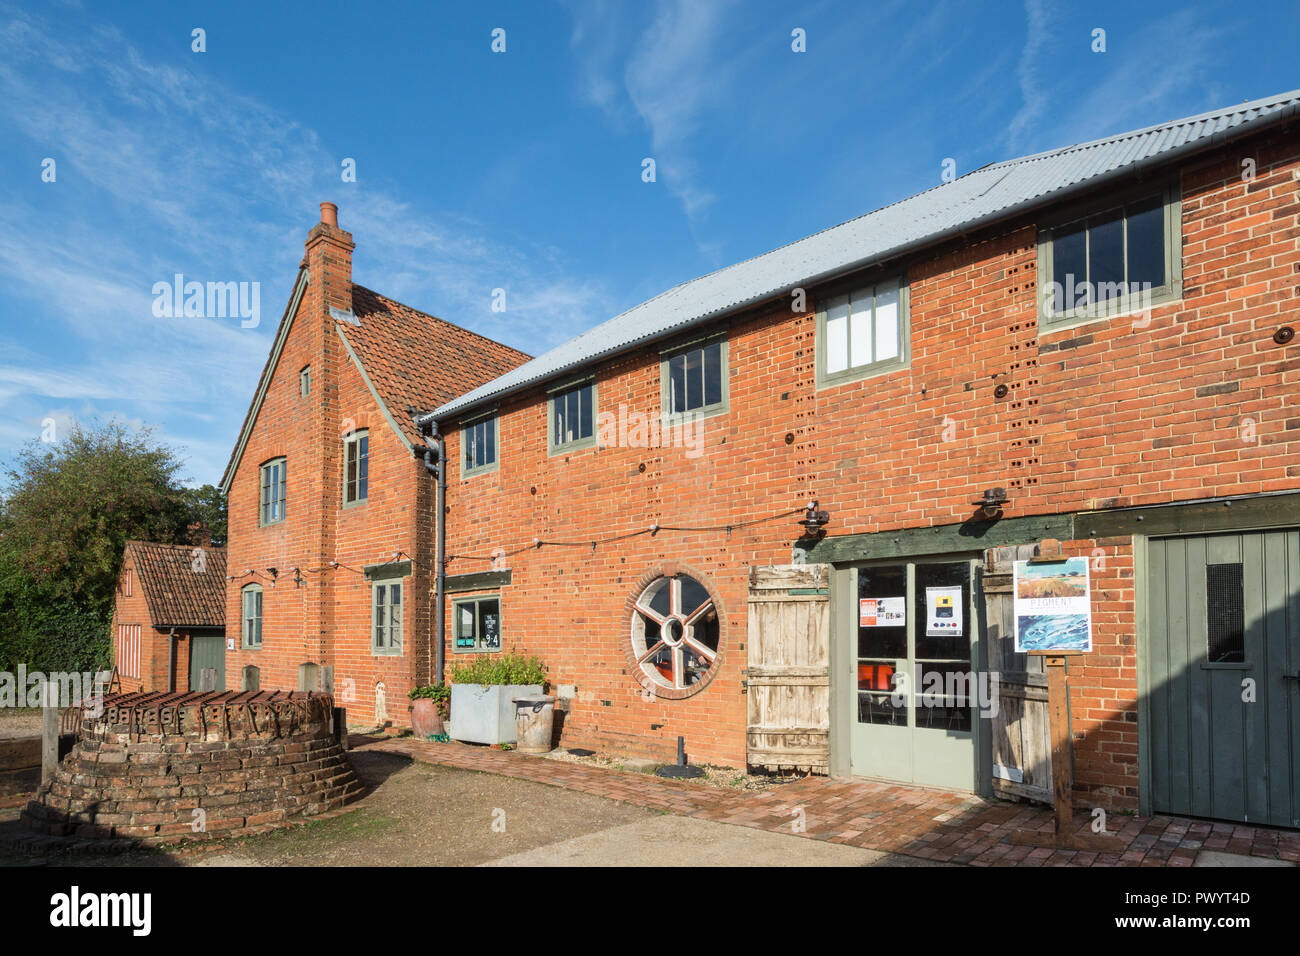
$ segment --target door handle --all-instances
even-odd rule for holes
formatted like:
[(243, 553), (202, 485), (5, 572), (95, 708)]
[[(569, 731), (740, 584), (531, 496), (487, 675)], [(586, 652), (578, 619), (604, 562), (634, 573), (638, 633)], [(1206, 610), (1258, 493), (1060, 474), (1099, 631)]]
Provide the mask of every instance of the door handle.
[(1286, 680), (1300, 681), (1300, 673), (1292, 675), (1283, 674), (1282, 677), (1285, 681)]

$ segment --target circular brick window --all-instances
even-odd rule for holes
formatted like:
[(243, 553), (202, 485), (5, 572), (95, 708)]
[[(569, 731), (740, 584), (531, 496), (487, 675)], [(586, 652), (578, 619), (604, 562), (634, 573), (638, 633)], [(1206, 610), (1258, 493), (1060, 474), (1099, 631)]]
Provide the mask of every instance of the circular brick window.
[(694, 577), (679, 573), (654, 576), (632, 601), (630, 655), (642, 683), (648, 683), (659, 697), (682, 698), (703, 690), (716, 669), (720, 645), (720, 616), (717, 601), (707, 587)]

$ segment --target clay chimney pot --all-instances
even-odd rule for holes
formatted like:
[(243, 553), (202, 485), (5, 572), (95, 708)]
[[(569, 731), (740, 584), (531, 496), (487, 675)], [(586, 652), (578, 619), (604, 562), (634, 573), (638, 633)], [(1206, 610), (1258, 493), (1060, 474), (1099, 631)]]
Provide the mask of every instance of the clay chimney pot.
[(331, 202), (322, 202), (320, 205), (322, 223), (333, 228), (338, 228), (338, 222), (337, 215), (338, 209), (337, 205)]

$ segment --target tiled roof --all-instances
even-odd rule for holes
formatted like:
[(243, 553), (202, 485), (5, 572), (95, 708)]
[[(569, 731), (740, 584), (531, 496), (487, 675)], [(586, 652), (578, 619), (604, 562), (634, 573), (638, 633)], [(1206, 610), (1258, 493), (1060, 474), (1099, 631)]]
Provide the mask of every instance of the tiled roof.
[(352, 288), (352, 309), (358, 324), (338, 320), (336, 327), (359, 359), (365, 373), (394, 420), (413, 444), (422, 441), (407, 409), (431, 410), (472, 388), (504, 373), (531, 359), (527, 354), (414, 309), (355, 284)]
[(134, 562), (137, 578), (144, 592), (153, 627), (224, 627), (227, 565), (225, 547), (208, 547), (201, 549), (191, 545), (174, 545), (128, 540), (127, 549)]
[(451, 417), (627, 350), (780, 295), (899, 256), (1132, 173), (1296, 117), (1300, 112), (1300, 89), (1120, 135), (986, 166), (939, 186), (762, 255), (677, 286), (581, 334), (567, 342), (434, 410), (434, 418)]

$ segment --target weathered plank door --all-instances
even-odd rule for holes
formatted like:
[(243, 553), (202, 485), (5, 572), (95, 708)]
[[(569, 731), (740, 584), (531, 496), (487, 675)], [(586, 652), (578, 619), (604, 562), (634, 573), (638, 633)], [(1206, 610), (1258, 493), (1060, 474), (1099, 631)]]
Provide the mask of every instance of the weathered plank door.
[(1013, 562), (1034, 557), (1036, 545), (1023, 545), (986, 550), (982, 588), (985, 604), (988, 658), (991, 675), (996, 677), (997, 695), (996, 715), (990, 720), (992, 744), (992, 790), (996, 796), (1012, 798), (1016, 797), (1052, 803), (1052, 784), (1050, 722), (1046, 676), (1042, 657), (1016, 653), (1013, 583)]
[(788, 565), (751, 568), (748, 605), (747, 732), (747, 761), (750, 766), (773, 770), (793, 769), (828, 774), (829, 770), (830, 689), (830, 568), (826, 565)]

